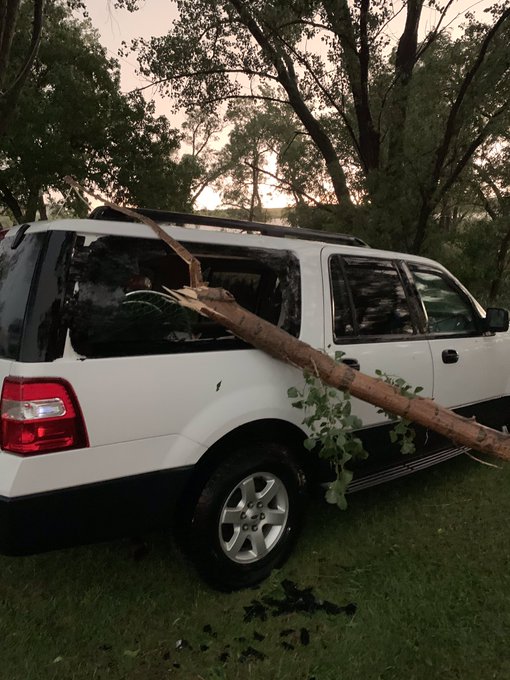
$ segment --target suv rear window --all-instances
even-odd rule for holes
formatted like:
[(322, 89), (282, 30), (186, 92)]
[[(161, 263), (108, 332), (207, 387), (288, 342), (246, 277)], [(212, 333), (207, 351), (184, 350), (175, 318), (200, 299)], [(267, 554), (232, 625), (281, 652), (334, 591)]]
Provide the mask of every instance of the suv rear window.
[(27, 309), (32, 282), (37, 265), (39, 255), (45, 241), (45, 234), (26, 234), (15, 250), (11, 247), (13, 242), (12, 238), (4, 238), (0, 243), (0, 358), (18, 359), (21, 346), (24, 319)]
[[(189, 284), (188, 267), (162, 242), (156, 240), (106, 236), (77, 248), (71, 275), (75, 287), (70, 324), (71, 343), (76, 352), (87, 357), (104, 357), (233, 349), (247, 346), (221, 326), (171, 301), (165, 293), (165, 288), (177, 289)], [(290, 253), (244, 248), (187, 245), (200, 259), (205, 280), (213, 287), (222, 287), (231, 291), (242, 306), (295, 335), (299, 333), (300, 304), (298, 263)]]

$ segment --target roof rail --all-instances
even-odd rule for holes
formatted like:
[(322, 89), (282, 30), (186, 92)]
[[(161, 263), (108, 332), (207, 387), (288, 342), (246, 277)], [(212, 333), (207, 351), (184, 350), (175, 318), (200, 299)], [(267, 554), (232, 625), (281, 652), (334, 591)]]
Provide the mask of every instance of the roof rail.
[[(232, 229), (252, 233), (259, 233), (263, 235), (290, 238), (295, 238), (355, 246), (369, 247), (367, 243), (355, 236), (325, 231), (246, 221), (234, 219), (182, 213), (140, 208), (133, 208), (134, 212), (150, 218), (159, 223), (174, 223), (178, 225), (188, 224), (193, 225)], [(132, 221), (129, 217), (107, 206), (98, 206), (89, 214), (89, 219), (97, 219), (113, 221)]]

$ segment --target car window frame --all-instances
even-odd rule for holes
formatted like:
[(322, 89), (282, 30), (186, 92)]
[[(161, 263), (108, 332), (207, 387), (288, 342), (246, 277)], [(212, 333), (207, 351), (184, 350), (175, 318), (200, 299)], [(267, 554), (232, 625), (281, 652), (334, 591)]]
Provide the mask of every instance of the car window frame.
[[(478, 337), (485, 335), (484, 320), (472, 298), (458, 283), (451, 274), (441, 268), (432, 265), (409, 261), (401, 261), (403, 272), (409, 283), (410, 288), (414, 291), (422, 319), (420, 325), (422, 326), (421, 337), (428, 339), (455, 338)], [(477, 328), (473, 331), (455, 331), (435, 333), (428, 330), (428, 314), (423, 300), (420, 294), (413, 275), (413, 268), (423, 272), (433, 274), (447, 282), (450, 286), (468, 306), (472, 312), (474, 321)]]
[[(412, 341), (418, 339), (423, 339), (422, 331), (423, 329), (416, 301), (408, 280), (404, 275), (401, 266), (401, 261), (395, 258), (388, 258), (340, 253), (329, 253), (327, 258), (331, 321), (331, 331), (333, 344), (337, 345), (388, 342)], [(410, 319), (413, 329), (413, 333), (383, 334), (364, 335), (360, 334), (350, 282), (347, 275), (345, 263), (345, 258), (353, 258), (367, 262), (379, 263), (392, 266), (395, 270), (402, 286), (410, 314)], [(332, 276), (332, 258), (338, 258), (346, 288), (353, 329), (353, 335), (337, 336), (335, 326), (335, 303)]]
[[(209, 259), (220, 262), (239, 263), (239, 272), (242, 273), (241, 262), (246, 262), (254, 272), (267, 268), (280, 278), (282, 273), (287, 273), (287, 300), (282, 296), (280, 307), (280, 313), (285, 305), (290, 306), (290, 313), (285, 330), (295, 337), (299, 337), (302, 329), (302, 279), (299, 259), (291, 249), (273, 249), (249, 245), (233, 246), (214, 243), (191, 242), (181, 241), (201, 261)], [(253, 347), (229, 332), (229, 337), (205, 337), (200, 342), (180, 343), (162, 343), (152, 351), (131, 351), (127, 345), (119, 344), (119, 350), (115, 352), (106, 352), (99, 347), (94, 351), (73, 347), (77, 353), (88, 359), (105, 359), (150, 356), (169, 356), (202, 352), (211, 352), (250, 349)], [(69, 313), (66, 319), (66, 333), (69, 332), (72, 344), (73, 321), (76, 309), (76, 295), (75, 284), (79, 279), (80, 274), (75, 271), (73, 275), (68, 271), (69, 288), (67, 301)], [(108, 234), (97, 234), (94, 241), (108, 237), (123, 240), (157, 243), (163, 251), (173, 256), (173, 251), (165, 243), (158, 239), (120, 234)], [(85, 234), (77, 234), (76, 251), (84, 251), (90, 244), (85, 245), (86, 239)], [(262, 300), (262, 288), (257, 293), (255, 301), (258, 313)], [(77, 262), (85, 261), (83, 253), (78, 254)], [(276, 265), (282, 269), (279, 273)]]

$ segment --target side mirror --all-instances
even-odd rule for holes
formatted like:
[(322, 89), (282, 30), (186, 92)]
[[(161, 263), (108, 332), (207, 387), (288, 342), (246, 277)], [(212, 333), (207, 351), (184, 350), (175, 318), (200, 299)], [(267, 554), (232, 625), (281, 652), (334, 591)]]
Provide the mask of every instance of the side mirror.
[(487, 308), (486, 313), (486, 330), (492, 332), (504, 332), (509, 330), (509, 313), (506, 309), (500, 308)]

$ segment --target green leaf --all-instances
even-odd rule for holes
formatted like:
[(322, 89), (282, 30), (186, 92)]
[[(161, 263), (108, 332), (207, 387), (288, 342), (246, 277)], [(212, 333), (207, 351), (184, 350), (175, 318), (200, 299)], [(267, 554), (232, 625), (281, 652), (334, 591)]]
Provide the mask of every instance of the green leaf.
[(401, 451), (402, 454), (406, 455), (411, 454), (415, 452), (415, 446), (413, 442), (409, 440), (404, 440), (402, 444)]
[(336, 504), (340, 510), (346, 510), (347, 508), (347, 501), (345, 495), (342, 495), (338, 497)]
[(133, 650), (126, 649), (125, 651), (124, 649), (123, 655), (130, 658), (134, 658), (137, 657), (141, 649)]
[(325, 494), (325, 500), (330, 504), (337, 504), (338, 500), (338, 496), (335, 488), (334, 488), (332, 484), (327, 490)]
[(287, 391), (287, 397), (291, 399), (299, 397), (300, 395), (296, 387), (290, 387)]
[(346, 488), (349, 485), (353, 478), (353, 473), (351, 470), (345, 469), (341, 471), (340, 480), (344, 483)]
[(304, 440), (303, 444), (306, 449), (310, 451), (314, 449), (316, 444), (316, 442), (315, 440), (311, 438), (308, 438)]

